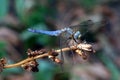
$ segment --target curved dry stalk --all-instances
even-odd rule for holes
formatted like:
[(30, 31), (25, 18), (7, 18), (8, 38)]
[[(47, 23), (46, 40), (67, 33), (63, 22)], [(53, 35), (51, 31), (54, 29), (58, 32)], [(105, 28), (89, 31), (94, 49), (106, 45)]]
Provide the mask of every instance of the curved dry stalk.
[[(11, 68), (18, 67), (30, 61), (35, 60), (41, 58), (50, 56), (49, 52), (46, 53), (37, 55), (37, 56), (32, 57), (28, 57), (28, 58), (21, 61), (17, 63), (13, 64), (6, 65), (3, 67), (4, 69), (7, 68)], [(76, 46), (71, 46), (70, 48), (66, 47), (68, 48), (62, 48), (62, 50), (63, 52), (71, 50), (69, 49), (71, 48), (73, 50), (80, 48), (79, 50), (83, 49), (89, 51), (91, 51), (91, 47), (93, 47), (89, 44), (79, 44)], [(59, 49), (54, 51), (58, 53), (58, 54), (62, 51)]]

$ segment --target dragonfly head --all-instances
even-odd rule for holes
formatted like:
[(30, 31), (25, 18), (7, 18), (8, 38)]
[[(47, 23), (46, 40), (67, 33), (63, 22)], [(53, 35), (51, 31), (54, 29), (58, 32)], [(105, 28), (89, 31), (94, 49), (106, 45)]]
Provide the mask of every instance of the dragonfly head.
[(81, 37), (81, 35), (80, 31), (77, 31), (76, 33), (75, 31), (74, 38), (77, 42), (78, 39), (79, 41)]

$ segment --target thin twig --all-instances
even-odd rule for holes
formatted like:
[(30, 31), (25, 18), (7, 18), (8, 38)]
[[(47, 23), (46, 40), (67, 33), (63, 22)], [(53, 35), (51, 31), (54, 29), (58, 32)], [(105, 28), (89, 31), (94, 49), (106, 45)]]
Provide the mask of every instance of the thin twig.
[[(31, 61), (33, 61), (37, 59), (44, 58), (42, 57), (47, 57), (51, 56), (49, 51), (44, 53), (45, 54), (40, 54), (42, 53), (38, 51), (39, 54), (35, 56), (29, 57), (17, 63), (13, 64), (7, 64), (3, 66), (4, 69), (8, 68), (12, 68), (22, 66), (22, 65)], [(83, 43), (76, 45), (77, 46), (72, 46), (64, 48), (62, 48), (62, 50), (63, 52), (71, 50), (78, 50), (76, 51), (81, 57), (82, 55), (82, 50), (90, 52), (93, 51), (92, 46), (91, 44), (81, 44)], [(53, 51), (59, 54), (61, 51), (61, 49), (57, 49), (59, 50), (57, 50)], [(34, 52), (34, 51), (33, 50), (33, 52)]]
[[(6, 65), (4, 66), (4, 70), (6, 68), (10, 68), (17, 67), (21, 66), (21, 65), (33, 60), (45, 57), (49, 56), (49, 53), (43, 53), (45, 54), (34, 56), (36, 57), (29, 57), (31, 58), (27, 57), (29, 58), (23, 60), (19, 62), (14, 64)], [(63, 52), (68, 51), (71, 49), (69, 48), (62, 48), (62, 50)], [(77, 48), (75, 46), (71, 46), (72, 51), (73, 50)], [(55, 50), (55, 52), (60, 53), (61, 50), (59, 49), (57, 50)]]

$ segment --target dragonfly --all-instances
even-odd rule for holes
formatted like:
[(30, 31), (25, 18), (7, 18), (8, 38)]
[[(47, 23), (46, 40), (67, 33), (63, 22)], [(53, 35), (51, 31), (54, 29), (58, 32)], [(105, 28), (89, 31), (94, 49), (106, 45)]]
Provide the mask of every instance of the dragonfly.
[[(72, 45), (80, 44), (81, 42), (81, 38), (85, 30), (85, 32), (88, 32), (88, 28), (90, 28), (94, 25), (96, 24), (91, 20), (87, 20), (85, 21), (84, 21), (77, 25), (69, 26), (59, 30), (51, 31), (44, 30), (40, 30), (29, 28), (28, 27), (28, 31), (35, 33), (41, 34), (45, 34), (51, 36), (59, 36), (60, 38), (60, 45), (61, 49), (63, 47), (70, 47)], [(63, 55), (61, 50), (61, 55), (63, 62), (64, 60)], [(74, 54), (72, 51), (70, 52), (73, 54)]]
[[(79, 43), (79, 41), (82, 35), (81, 32), (83, 31), (80, 31), (80, 27), (89, 28), (87, 27), (93, 25), (93, 24), (92, 20), (88, 20), (86, 21), (85, 21), (77, 25), (73, 26), (69, 26), (59, 30), (52, 31), (42, 30), (38, 30), (30, 28), (28, 28), (28, 31), (31, 32), (41, 34), (45, 34), (51, 36), (62, 36), (63, 38), (70, 39), (74, 40), (74, 42)], [(87, 32), (87, 31), (86, 30), (86, 32)]]

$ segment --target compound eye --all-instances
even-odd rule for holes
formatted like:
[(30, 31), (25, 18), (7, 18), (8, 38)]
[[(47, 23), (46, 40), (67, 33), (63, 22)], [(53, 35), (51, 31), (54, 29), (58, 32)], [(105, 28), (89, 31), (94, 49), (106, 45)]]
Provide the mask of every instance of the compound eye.
[(78, 38), (79, 40), (81, 37), (81, 35), (79, 35)]

